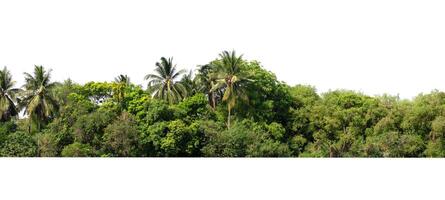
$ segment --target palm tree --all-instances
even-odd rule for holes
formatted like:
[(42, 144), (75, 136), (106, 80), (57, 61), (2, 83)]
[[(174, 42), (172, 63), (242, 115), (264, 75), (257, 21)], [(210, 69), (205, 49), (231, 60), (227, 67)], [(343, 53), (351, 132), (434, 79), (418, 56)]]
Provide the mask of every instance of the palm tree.
[(149, 90), (152, 92), (152, 96), (156, 98), (163, 99), (171, 104), (179, 101), (187, 96), (187, 92), (184, 86), (180, 82), (176, 81), (181, 75), (185, 73), (185, 70), (181, 70), (177, 71), (176, 66), (172, 64), (172, 58), (167, 59), (162, 56), (161, 62), (157, 62), (155, 70), (156, 74), (150, 74), (146, 75), (144, 79), (149, 81), (148, 86)]
[(0, 72), (0, 121), (4, 122), (8, 120), (12, 117), (17, 115), (18, 111), (14, 103), (17, 93), (21, 90), (17, 88), (13, 88), (15, 83), (16, 82), (12, 80), (12, 76), (9, 71), (5, 66)]
[(197, 66), (199, 67), (198, 72), (195, 78), (195, 82), (196, 82), (198, 88), (197, 90), (206, 94), (207, 94), (208, 101), (210, 106), (214, 109), (216, 108), (216, 102), (218, 98), (218, 95), (221, 90), (215, 91), (212, 90), (213, 86), (214, 86), (216, 81), (216, 77), (212, 74), (214, 74), (214, 68), (215, 67), (210, 64), (205, 64), (207, 65)]
[(180, 83), (185, 87), (188, 96), (192, 96), (197, 93), (199, 88), (198, 87), (197, 82), (195, 78), (193, 78), (193, 71), (191, 70), (190, 69), (189, 73), (183, 75), (180, 81)]
[(54, 90), (56, 96), (57, 102), (58, 100), (59, 104), (64, 104), (68, 102), (68, 96), (75, 91), (75, 85), (76, 85), (69, 77), (66, 81), (65, 79), (64, 82), (59, 84), (58, 85)]
[(216, 72), (212, 75), (216, 78), (216, 82), (211, 91), (215, 91), (223, 88), (224, 92), (222, 100), (227, 102), (228, 115), (228, 119), (227, 124), (229, 129), (230, 127), (231, 110), (235, 106), (238, 99), (247, 100), (247, 96), (244, 90), (244, 83), (248, 82), (247, 76), (242, 70), (242, 65), (243, 63), (242, 56), (236, 56), (235, 50), (230, 53), (227, 51), (223, 51), (220, 55), (220, 60), (214, 62)]
[(130, 77), (129, 76), (120, 74), (120, 75), (115, 78), (114, 81), (117, 83), (121, 83), (127, 86), (129, 86), (131, 84), (130, 79)]
[(39, 131), (41, 127), (41, 123), (47, 122), (47, 120), (55, 115), (58, 109), (58, 103), (55, 99), (53, 92), (53, 90), (58, 84), (54, 82), (50, 82), (51, 74), (51, 70), (47, 71), (41, 66), (35, 65), (34, 70), (34, 74), (24, 73), (25, 77), (25, 85), (23, 86), (25, 90), (22, 99), (20, 99), (19, 106), (25, 109), (25, 114), (29, 115), (30, 123), (29, 128), (29, 132), (31, 132), (31, 122), (32, 120), (37, 123), (38, 129)]
[(130, 79), (127, 75), (123, 75), (121, 74), (114, 79), (116, 84), (114, 88), (114, 95), (117, 100), (117, 102), (123, 106), (122, 104), (125, 97), (125, 88), (131, 85)]

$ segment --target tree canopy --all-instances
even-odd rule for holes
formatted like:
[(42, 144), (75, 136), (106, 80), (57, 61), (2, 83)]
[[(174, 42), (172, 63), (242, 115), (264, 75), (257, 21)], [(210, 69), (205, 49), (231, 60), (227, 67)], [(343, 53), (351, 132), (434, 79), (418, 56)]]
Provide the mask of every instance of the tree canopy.
[(245, 59), (234, 52), (224, 51), (217, 58), (188, 71), (176, 67), (172, 58), (162, 58), (155, 65), (154, 71), (146, 71), (147, 87), (134, 84), (127, 75), (119, 74), (110, 82), (93, 81), (82, 84), (75, 83), (70, 79), (60, 82), (53, 82), (50, 70), (42, 66), (34, 66), (34, 73), (24, 73), (25, 85), (21, 88), (16, 88), (15, 81), (6, 67), (0, 71), (0, 156), (51, 157), (55, 156), (74, 157), (274, 157), (445, 157), (445, 92), (434, 90), (427, 94), (420, 94), (412, 100), (404, 100), (392, 95), (371, 96), (358, 92), (341, 89), (318, 93), (315, 87), (308, 85), (289, 85), (277, 79), (274, 73), (265, 69), (259, 61)]

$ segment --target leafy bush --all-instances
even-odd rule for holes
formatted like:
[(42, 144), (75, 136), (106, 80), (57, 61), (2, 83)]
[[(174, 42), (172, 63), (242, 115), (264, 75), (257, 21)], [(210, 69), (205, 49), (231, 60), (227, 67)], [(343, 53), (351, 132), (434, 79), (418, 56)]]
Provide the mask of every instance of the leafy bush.
[(93, 148), (89, 145), (88, 144), (84, 144), (77, 142), (74, 143), (66, 146), (65, 146), (61, 153), (62, 156), (65, 157), (90, 157), (95, 155), (94, 152)]
[(27, 133), (23, 132), (19, 131), (21, 132), (15, 132), (8, 135), (2, 146), (0, 150), (0, 154), (1, 156), (10, 157), (32, 157), (37, 156), (37, 145), (35, 141), (32, 136), (31, 136)]
[(111, 124), (107, 126), (104, 132), (103, 139), (103, 144), (105, 151), (110, 153), (116, 156), (123, 156), (125, 157), (130, 156), (134, 156), (137, 149), (138, 143), (138, 133), (137, 126), (136, 122), (134, 118), (130, 113), (123, 112), (120, 117)]

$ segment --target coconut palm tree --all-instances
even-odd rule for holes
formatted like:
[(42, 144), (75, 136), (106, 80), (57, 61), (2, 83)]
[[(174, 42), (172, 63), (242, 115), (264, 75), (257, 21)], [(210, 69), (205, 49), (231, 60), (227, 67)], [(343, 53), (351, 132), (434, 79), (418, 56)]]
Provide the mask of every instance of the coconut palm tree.
[(195, 81), (198, 88), (197, 90), (206, 94), (208, 99), (209, 105), (214, 109), (216, 108), (216, 104), (217, 100), (218, 99), (223, 95), (219, 95), (222, 90), (214, 91), (212, 89), (215, 84), (216, 80), (216, 77), (212, 74), (214, 74), (214, 68), (211, 64), (208, 64), (204, 65), (198, 66), (198, 72), (195, 78)]
[(181, 75), (185, 73), (185, 70), (177, 70), (175, 65), (173, 65), (172, 60), (174, 58), (165, 59), (167, 58), (162, 57), (160, 62), (156, 62), (155, 74), (150, 74), (146, 75), (144, 79), (149, 81), (148, 86), (149, 90), (152, 92), (152, 96), (156, 98), (165, 100), (171, 104), (179, 101), (187, 96), (187, 92), (185, 87), (179, 82), (177, 80)]
[(125, 97), (125, 88), (131, 85), (130, 79), (127, 75), (123, 75), (121, 74), (114, 79), (116, 84), (113, 88), (114, 96), (119, 104), (122, 106), (123, 106), (122, 104)]
[(193, 78), (193, 72), (191, 69), (189, 72), (183, 75), (180, 81), (180, 83), (185, 87), (188, 96), (192, 96), (197, 93), (199, 89), (198, 86), (196, 79), (196, 78), (197, 77)]
[(65, 80), (64, 79), (63, 83), (58, 84), (58, 85), (55, 89), (54, 87), (54, 92), (56, 96), (56, 98), (60, 105), (65, 104), (68, 102), (68, 97), (71, 93), (75, 92), (75, 88), (76, 84), (69, 78)]
[(31, 130), (31, 122), (34, 121), (37, 125), (39, 131), (42, 124), (55, 115), (59, 107), (58, 103), (55, 99), (54, 95), (53, 90), (58, 84), (54, 82), (50, 82), (51, 74), (51, 70), (46, 71), (43, 66), (39, 66), (35, 65), (33, 75), (28, 73), (24, 73), (25, 77), (25, 83), (23, 87), (25, 90), (22, 97), (19, 102), (19, 107), (25, 109), (25, 114), (30, 118), (29, 133)]
[(115, 78), (114, 81), (117, 83), (121, 83), (127, 86), (129, 86), (131, 84), (130, 79), (130, 77), (129, 76), (120, 74), (120, 75)]
[(238, 99), (247, 100), (247, 96), (244, 90), (245, 83), (248, 81), (247, 76), (242, 70), (243, 61), (242, 56), (236, 56), (235, 50), (231, 52), (223, 51), (220, 55), (220, 60), (214, 62), (216, 72), (212, 75), (216, 78), (216, 82), (211, 91), (215, 91), (219, 89), (224, 89), (224, 92), (222, 100), (227, 103), (228, 114), (227, 125), (229, 129), (230, 127), (231, 111), (236, 104)]
[(5, 66), (0, 72), (0, 121), (4, 122), (17, 115), (18, 111), (15, 104), (14, 104), (16, 96), (20, 90), (21, 89), (15, 88), (14, 87), (15, 81), (12, 80), (12, 76), (9, 71)]

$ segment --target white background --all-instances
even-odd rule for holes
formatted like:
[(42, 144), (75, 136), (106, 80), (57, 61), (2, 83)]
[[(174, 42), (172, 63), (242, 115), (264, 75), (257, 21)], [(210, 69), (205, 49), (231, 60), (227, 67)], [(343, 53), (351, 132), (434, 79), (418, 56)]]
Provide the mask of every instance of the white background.
[(361, 91), (370, 95), (388, 93), (409, 99), (421, 92), (429, 92), (434, 89), (445, 89), (445, 83), (442, 70), (445, 66), (445, 1), (383, 0), (364, 1), (356, 0), (322, 1), (250, 0), (165, 0), (151, 1), (81, 0), (71, 1), (49, 0), (0, 0), (0, 67), (7, 66), (11, 69), (19, 85), (23, 84), (23, 72), (32, 70), (34, 64), (52, 68), (54, 80), (61, 81), (69, 77), (80, 83), (93, 80), (110, 81), (119, 74), (128, 74), (135, 83), (144, 85), (143, 76), (152, 72), (155, 63), (162, 56), (172, 56), (180, 68), (191, 69), (215, 59), (222, 50), (236, 50), (247, 58), (261, 61), (266, 68), (276, 73), (279, 79), (292, 85), (300, 83), (314, 85), (322, 92), (341, 88)]
[(443, 187), (445, 160), (441, 159), (273, 159), (207, 159), (203, 158), (139, 159), (47, 159), (0, 159), (0, 198), (10, 200), (20, 199), (57, 200), (107, 199), (130, 200), (146, 199), (167, 200), (174, 199), (207, 200), (254, 199), (283, 200), (306, 199), (371, 200), (388, 199), (417, 200), (421, 199), (436, 200), (443, 200)]
[[(331, 89), (343, 88), (361, 91), (368, 94), (397, 93), (406, 98), (435, 89), (445, 89), (443, 74), (445, 61), (445, 7), (443, 1), (378, 0), (368, 1), (258, 1), (223, 0), (219, 1), (171, 1), (105, 1), (79, 0), (75, 1), (45, 0), (40, 1), (0, 0), (0, 66), (7, 65), (21, 86), (23, 71), (31, 71), (34, 64), (52, 68), (54, 80), (61, 81), (69, 77), (78, 82), (94, 80), (110, 81), (120, 73), (128, 74), (137, 84), (144, 84), (142, 77), (154, 68), (154, 63), (162, 56), (173, 56), (179, 67), (190, 69), (216, 58), (220, 51), (235, 49), (249, 59), (257, 59), (281, 79), (292, 85), (300, 83), (314, 85), (322, 92)], [(444, 159), (98, 159), (4, 159), (0, 160), (0, 199), (74, 199), (280, 199), (443, 199)]]

